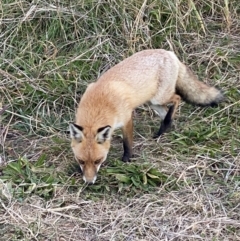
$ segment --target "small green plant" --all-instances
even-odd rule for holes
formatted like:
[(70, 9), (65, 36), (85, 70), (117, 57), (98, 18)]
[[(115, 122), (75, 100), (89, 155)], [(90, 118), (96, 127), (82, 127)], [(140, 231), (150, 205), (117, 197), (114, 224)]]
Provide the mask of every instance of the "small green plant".
[(174, 186), (175, 181), (173, 177), (169, 177), (159, 171), (154, 167), (148, 163), (138, 164), (140, 163), (126, 163), (116, 160), (112, 162), (110, 166), (100, 169), (97, 181), (94, 185), (90, 185), (86, 188), (81, 176), (79, 178), (79, 182), (70, 172), (75, 173), (79, 171), (78, 165), (70, 165), (70, 170), (66, 170), (66, 172), (57, 172), (55, 166), (47, 166), (46, 161), (45, 162), (46, 156), (42, 155), (36, 162), (31, 162), (24, 158), (20, 158), (18, 161), (9, 163), (2, 171), (3, 175), (1, 177), (2, 181), (7, 185), (10, 192), (13, 195), (20, 198), (24, 198), (29, 195), (34, 194), (47, 199), (52, 197), (56, 191), (57, 187), (61, 187), (66, 184), (72, 191), (76, 192), (79, 188), (83, 190), (87, 193), (92, 192), (102, 194), (104, 191), (116, 193), (116, 192), (129, 193), (129, 191), (133, 195), (139, 191), (150, 191), (162, 185), (166, 185), (166, 188), (170, 188)]
[[(112, 193), (120, 192), (126, 194), (130, 193), (133, 195), (140, 191), (146, 192), (155, 190), (154, 188), (165, 185), (165, 189), (170, 189), (175, 187), (175, 178), (167, 175), (161, 172), (155, 167), (148, 162), (144, 163), (124, 163), (118, 160), (114, 160), (107, 166), (101, 168), (98, 174), (97, 181), (92, 185), (87, 185), (86, 189), (82, 180), (77, 184), (75, 177), (71, 177), (71, 186), (76, 192), (75, 187), (79, 188), (87, 192), (90, 191), (94, 192), (94, 194), (99, 193), (103, 193), (106, 191)], [(70, 176), (74, 176), (74, 174), (80, 170), (77, 163), (71, 163), (66, 170), (66, 175)], [(82, 179), (81, 175), (79, 178)]]
[(26, 158), (21, 158), (15, 162), (8, 163), (6, 167), (2, 170), (3, 176), (2, 174), (1, 178), (5, 184), (6, 182), (9, 187), (11, 191), (14, 196), (23, 197), (30, 194), (35, 194), (45, 198), (50, 198), (54, 193), (56, 186), (60, 184), (64, 181), (64, 175), (55, 171), (55, 166), (46, 166), (45, 161), (45, 155), (41, 155), (36, 162), (29, 162)]
[(118, 161), (115, 161), (113, 167), (106, 168), (105, 172), (110, 176), (112, 176), (117, 180), (122, 183), (132, 185), (138, 188), (149, 186), (153, 186), (154, 187), (161, 184), (166, 182), (168, 178), (167, 177), (166, 175), (158, 171), (156, 168), (149, 166), (149, 164), (145, 163), (141, 165), (132, 163), (130, 164), (126, 164), (124, 165)]
[(129, 192), (129, 190), (133, 194), (139, 191), (145, 191), (147, 192), (152, 190), (155, 188), (166, 184), (166, 188), (173, 188), (175, 181), (173, 177), (170, 177), (165, 174), (160, 172), (156, 167), (154, 167), (149, 163), (124, 163), (120, 161), (116, 160), (111, 163), (109, 167), (102, 168), (99, 172), (97, 182), (93, 185), (89, 185), (89, 189), (100, 190), (104, 189), (108, 191), (125, 192)]

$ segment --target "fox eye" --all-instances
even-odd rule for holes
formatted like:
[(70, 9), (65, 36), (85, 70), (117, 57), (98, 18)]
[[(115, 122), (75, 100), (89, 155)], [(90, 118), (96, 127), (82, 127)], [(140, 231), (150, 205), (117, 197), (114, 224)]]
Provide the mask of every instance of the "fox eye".
[(82, 160), (78, 159), (78, 163), (81, 165), (84, 165), (86, 163)]
[(95, 161), (94, 164), (97, 165), (101, 163), (101, 159), (99, 159)]

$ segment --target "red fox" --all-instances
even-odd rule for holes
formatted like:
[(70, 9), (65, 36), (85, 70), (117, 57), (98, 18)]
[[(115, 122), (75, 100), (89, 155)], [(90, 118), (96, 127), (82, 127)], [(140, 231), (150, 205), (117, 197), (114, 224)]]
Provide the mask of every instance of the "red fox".
[[(132, 112), (135, 108), (144, 103), (149, 102), (151, 107), (158, 113), (162, 120), (160, 127), (155, 137), (159, 137), (163, 133), (169, 128), (181, 98), (191, 103), (203, 106), (213, 106), (218, 104), (223, 98), (221, 91), (202, 82), (200, 82), (187, 66), (180, 62), (176, 55), (172, 52), (161, 49), (153, 49), (139, 52), (132, 55), (108, 70), (94, 83), (89, 84), (77, 108), (75, 124), (70, 124), (71, 146), (77, 161), (82, 169), (84, 181), (88, 183), (94, 183), (96, 179), (98, 171), (101, 165), (105, 161), (109, 151), (111, 138), (115, 129), (121, 128), (123, 133), (123, 146), (124, 152), (121, 161), (128, 162), (132, 156), (133, 132)], [(172, 105), (167, 109), (168, 103)]]

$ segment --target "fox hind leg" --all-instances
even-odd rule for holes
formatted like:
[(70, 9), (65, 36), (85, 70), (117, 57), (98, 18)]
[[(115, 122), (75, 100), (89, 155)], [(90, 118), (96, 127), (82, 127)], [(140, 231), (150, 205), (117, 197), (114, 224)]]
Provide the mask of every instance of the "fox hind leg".
[(155, 110), (162, 120), (164, 120), (165, 116), (166, 118), (167, 112), (167, 107), (165, 106), (153, 104), (151, 104), (150, 107), (154, 110)]
[(169, 103), (170, 103), (174, 104), (170, 106), (168, 111), (165, 117), (161, 123), (160, 128), (157, 133), (155, 136), (154, 134), (154, 138), (157, 138), (165, 132), (171, 127), (172, 121), (175, 114), (178, 106), (180, 102), (181, 98), (179, 95), (174, 94), (170, 100), (169, 99)]
[(155, 134), (153, 138), (155, 139), (157, 138), (165, 132), (171, 127), (172, 119), (174, 109), (174, 105), (170, 106), (168, 111), (164, 119), (161, 123), (160, 128), (156, 134)]

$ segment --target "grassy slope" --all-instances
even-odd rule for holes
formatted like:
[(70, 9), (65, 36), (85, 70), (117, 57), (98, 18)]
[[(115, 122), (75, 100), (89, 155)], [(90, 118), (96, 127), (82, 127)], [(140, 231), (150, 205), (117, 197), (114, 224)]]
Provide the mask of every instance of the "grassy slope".
[[(240, 112), (239, 91), (240, 5), (239, 1), (178, 1), (86, 1), (45, 1), (1, 0), (0, 8), (0, 108), (8, 105), (8, 109), (0, 115), (0, 158), (1, 164), (0, 175), (0, 240), (175, 240), (239, 240), (240, 202), (239, 177), (240, 170), (239, 141), (240, 131), (239, 116)], [(108, 161), (101, 170), (95, 186), (85, 186), (74, 162), (67, 134), (68, 123), (74, 119), (74, 110), (88, 83), (96, 80), (100, 74), (119, 61), (137, 51), (148, 48), (163, 48), (175, 51), (181, 60), (189, 65), (202, 80), (210, 84), (219, 86), (226, 93), (226, 101), (217, 108), (199, 108), (183, 103), (180, 107), (172, 131), (166, 134), (157, 142), (151, 139), (159, 124), (159, 119), (145, 106), (138, 108), (135, 113), (134, 160), (129, 164), (123, 164), (118, 161), (122, 151), (120, 131), (116, 133)]]

